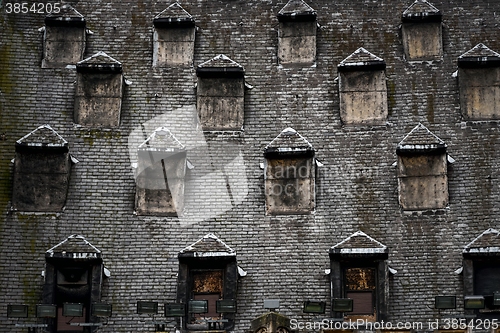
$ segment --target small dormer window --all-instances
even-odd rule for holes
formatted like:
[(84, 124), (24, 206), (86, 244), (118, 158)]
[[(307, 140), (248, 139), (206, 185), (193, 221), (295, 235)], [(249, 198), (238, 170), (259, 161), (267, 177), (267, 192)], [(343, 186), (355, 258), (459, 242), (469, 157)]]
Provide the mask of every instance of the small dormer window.
[(50, 14), (45, 18), (44, 37), (44, 50), (42, 64), (42, 68), (52, 68), (65, 67), (68, 65), (74, 65), (83, 59), (83, 55), (85, 51), (86, 39), (86, 23), (85, 18), (70, 5), (63, 5), (60, 12), (56, 14)]
[(279, 26), (278, 39), (278, 58), (280, 64), (313, 64), (316, 60), (316, 45), (317, 23), (316, 19), (317, 15), (315, 10), (302, 0), (290, 0), (278, 13)]
[(284, 214), (307, 214), (313, 212), (315, 205), (315, 161), (314, 156), (315, 152), (311, 144), (295, 130), (291, 128), (287, 128), (280, 133), (276, 138), (267, 145), (264, 151), (265, 162), (265, 183), (266, 213), (275, 215)]
[[(87, 332), (83, 327), (98, 327), (100, 319), (92, 314), (92, 305), (101, 302), (101, 294), (105, 271), (101, 251), (92, 245), (82, 235), (71, 235), (59, 244), (46, 251), (45, 258), (46, 263), (45, 268), (42, 303), (56, 305), (56, 320), (49, 320), (47, 330), (52, 333), (81, 332)], [(66, 311), (68, 305), (72, 306), (72, 314)]]
[(136, 195), (135, 202), (137, 214), (142, 215), (175, 216), (182, 215), (184, 204), (184, 193), (186, 165), (186, 151), (184, 147), (167, 128), (160, 127), (145, 141), (138, 147), (138, 165), (136, 179)]
[(359, 48), (355, 52), (345, 59), (338, 65), (339, 77), (340, 109), (340, 116), (343, 123), (347, 125), (360, 124), (378, 125), (385, 124), (388, 114), (387, 93), (387, 89), (385, 73), (386, 64), (384, 60), (374, 55), (363, 48)]
[(50, 212), (55, 212), (62, 211), (65, 204), (68, 190), (71, 165), (68, 142), (63, 138), (48, 125), (44, 125), (39, 127), (16, 142), (15, 148), (16, 154), (14, 165), (14, 174), (12, 204), (12, 208), (19, 211)]
[(423, 125), (419, 124), (398, 144), (396, 152), (398, 157), (397, 164), (397, 171), (399, 195), (399, 203), (404, 210), (420, 210), (443, 209), (447, 207), (448, 203), (448, 186), (447, 169), (448, 163), (447, 146), (443, 141), (432, 133)]
[(479, 44), (458, 58), (458, 75), (460, 95), (460, 102), (462, 113), (465, 119), (470, 120), (500, 120), (500, 79), (500, 54), (490, 49), (483, 44)]
[(94, 55), (84, 60), (77, 63), (77, 77), (75, 97), (74, 119), (77, 124), (89, 127), (117, 127), (120, 123), (120, 117), (123, 92), (123, 85), (122, 64), (109, 56), (103, 52), (99, 52)]
[(402, 29), (403, 45), (406, 59), (409, 61), (434, 60), (441, 60), (443, 55), (442, 38), (442, 14), (437, 8), (425, 0), (416, 0), (413, 4), (404, 11), (402, 15)]
[(175, 2), (155, 17), (153, 21), (154, 26), (153, 45), (153, 66), (192, 66), (194, 53), (195, 31), (195, 22), (192, 16), (180, 6), (179, 2)]
[(199, 65), (196, 72), (198, 77), (197, 92), (197, 109), (201, 125), (204, 131), (238, 131), (242, 130), (244, 117), (244, 100), (245, 88), (244, 71), (243, 67), (224, 55), (220, 55), (212, 59)]

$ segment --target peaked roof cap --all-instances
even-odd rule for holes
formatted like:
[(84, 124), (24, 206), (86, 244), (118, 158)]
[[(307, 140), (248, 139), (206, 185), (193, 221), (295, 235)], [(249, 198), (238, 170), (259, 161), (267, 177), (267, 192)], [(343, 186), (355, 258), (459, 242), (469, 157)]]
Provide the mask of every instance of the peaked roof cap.
[(73, 234), (58, 244), (46, 251), (46, 258), (56, 258), (79, 259), (94, 259), (101, 258), (101, 251), (94, 246), (81, 235)]
[(297, 131), (290, 127), (285, 129), (264, 148), (264, 157), (271, 157), (294, 156), (300, 155), (313, 156), (315, 152), (312, 145), (301, 135)]
[(447, 145), (438, 137), (434, 134), (426, 127), (420, 123), (410, 131), (397, 146), (396, 152), (399, 154), (411, 152), (415, 153), (422, 152), (429, 152), (436, 151), (434, 152), (446, 151)]
[(480, 43), (474, 47), (470, 50), (458, 57), (458, 67), (465, 68), (488, 67), (496, 67), (500, 66), (500, 54), (492, 50), (485, 45)]
[(63, 151), (69, 151), (68, 142), (53, 129), (49, 125), (45, 124), (37, 128), (23, 137), (16, 141), (16, 151), (24, 149), (37, 149), (41, 148), (46, 149), (59, 149)]
[(179, 142), (175, 136), (170, 130), (165, 127), (159, 127), (142, 143), (139, 145), (138, 149), (154, 150), (169, 151), (180, 150), (184, 150), (185, 146)]
[(354, 52), (342, 61), (338, 66), (338, 71), (347, 71), (370, 70), (383, 70), (387, 67), (385, 61), (381, 58), (376, 56), (368, 51), (362, 47), (360, 47)]
[(183, 249), (179, 253), (179, 257), (236, 257), (236, 252), (221, 240), (213, 233), (209, 233), (204, 236), (192, 244)]
[(277, 16), (279, 21), (312, 21), (316, 20), (317, 14), (315, 10), (302, 0), (291, 0), (279, 11)]
[(177, 2), (175, 2), (154, 17), (153, 22), (154, 26), (158, 28), (164, 28), (187, 27), (195, 27), (195, 19)]
[(330, 248), (330, 255), (345, 256), (353, 255), (356, 256), (374, 256), (382, 254), (385, 258), (387, 255), (388, 249), (385, 245), (380, 242), (369, 236), (365, 233), (361, 231), (357, 231), (350, 236)]
[(417, 0), (405, 10), (402, 15), (402, 22), (420, 22), (424, 21), (429, 22), (441, 22), (442, 18), (442, 15), (439, 9), (438, 9), (427, 1), (425, 0)]
[(494, 254), (500, 255), (500, 233), (497, 229), (489, 228), (464, 247), (463, 253), (465, 257), (469, 254), (481, 255)]
[(57, 14), (53, 12), (45, 17), (45, 24), (49, 26), (70, 26), (85, 27), (86, 23), (84, 16), (71, 6), (69, 4), (65, 4), (61, 6), (61, 10)]
[(117, 60), (111, 57), (104, 52), (100, 51), (95, 54), (81, 61), (76, 64), (77, 72), (83, 73), (86, 72), (90, 72), (94, 73), (98, 72), (105, 73), (122, 73), (122, 64)]
[(220, 54), (215, 57), (198, 65), (196, 71), (197, 76), (208, 77), (244, 77), (244, 67), (223, 54)]

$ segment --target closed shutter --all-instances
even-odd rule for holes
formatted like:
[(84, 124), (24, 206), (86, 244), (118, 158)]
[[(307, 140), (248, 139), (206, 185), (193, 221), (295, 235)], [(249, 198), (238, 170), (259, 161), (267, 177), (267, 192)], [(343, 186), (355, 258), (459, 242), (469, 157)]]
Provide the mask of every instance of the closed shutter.
[(361, 315), (370, 314), (374, 314), (373, 296), (373, 292), (369, 291), (361, 291), (359, 292), (347, 292), (346, 297), (353, 300), (353, 311), (349, 314), (356, 314)]

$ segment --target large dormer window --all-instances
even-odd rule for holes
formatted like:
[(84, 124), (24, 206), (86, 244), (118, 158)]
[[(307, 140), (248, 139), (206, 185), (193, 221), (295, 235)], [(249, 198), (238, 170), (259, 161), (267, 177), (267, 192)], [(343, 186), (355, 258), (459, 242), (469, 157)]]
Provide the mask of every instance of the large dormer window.
[(68, 190), (71, 165), (68, 142), (48, 125), (43, 125), (33, 131), (17, 141), (15, 146), (16, 154), (14, 162), (14, 173), (12, 201), (12, 209), (20, 211), (35, 211), (55, 212), (62, 211), (65, 204)]
[(123, 93), (123, 85), (122, 64), (109, 56), (103, 52), (99, 52), (84, 60), (77, 63), (77, 77), (75, 97), (74, 118), (75, 123), (89, 127), (118, 127), (120, 123), (121, 106)]
[(265, 163), (265, 184), (266, 214), (278, 215), (283, 214), (309, 214), (315, 209), (315, 161), (314, 156), (315, 152), (311, 144), (296, 131), (292, 128), (287, 128), (280, 133), (277, 137), (266, 146), (264, 151)]
[(279, 12), (277, 16), (279, 21), (278, 44), (278, 58), (280, 64), (313, 64), (316, 60), (316, 43), (317, 25), (316, 18), (318, 13), (302, 0), (290, 0)]
[(398, 157), (397, 164), (398, 189), (399, 193), (399, 202), (403, 210), (422, 210), (443, 209), (447, 207), (448, 203), (448, 181), (447, 170), (448, 164), (447, 145), (439, 138), (431, 132), (423, 125), (419, 123), (398, 145), (396, 151)]
[(62, 6), (60, 11), (56, 14), (55, 11), (45, 18), (44, 37), (44, 50), (42, 64), (42, 68), (52, 68), (65, 67), (68, 65), (74, 65), (83, 59), (86, 43), (86, 21), (84, 17), (70, 5), (67, 4)]
[(195, 31), (195, 22), (192, 16), (180, 6), (177, 1), (156, 16), (153, 21), (154, 26), (153, 41), (153, 67), (174, 66), (192, 66), (194, 53)]
[(244, 102), (245, 88), (244, 71), (243, 67), (224, 55), (220, 55), (212, 59), (199, 65), (196, 71), (198, 77), (197, 92), (197, 108), (200, 122), (204, 131), (238, 131), (242, 130), (244, 118)]
[(377, 125), (385, 124), (388, 115), (387, 90), (385, 71), (386, 65), (384, 60), (374, 55), (363, 48), (359, 48), (338, 65), (339, 77), (340, 111), (340, 116), (343, 124), (350, 125), (362, 124)]
[(425, 0), (416, 0), (413, 4), (404, 11), (402, 15), (402, 30), (403, 44), (406, 60), (411, 61), (436, 60), (441, 60), (443, 55), (442, 38), (442, 14), (437, 8)]
[(463, 116), (468, 120), (500, 120), (500, 54), (490, 49), (483, 44), (479, 44), (458, 58), (458, 76), (460, 95), (460, 104)]

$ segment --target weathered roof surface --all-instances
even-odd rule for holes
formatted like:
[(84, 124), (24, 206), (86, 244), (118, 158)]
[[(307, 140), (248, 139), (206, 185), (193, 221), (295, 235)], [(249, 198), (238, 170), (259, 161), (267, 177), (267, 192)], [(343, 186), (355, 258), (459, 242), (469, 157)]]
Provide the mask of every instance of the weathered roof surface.
[(178, 140), (171, 132), (170, 130), (165, 127), (159, 127), (138, 147), (139, 149), (156, 150), (168, 150), (166, 151), (175, 150), (184, 150), (185, 146), (181, 143)]
[(440, 138), (435, 135), (426, 127), (420, 123), (410, 131), (397, 146), (397, 151), (421, 151), (441, 149), (446, 149), (446, 144)]
[(285, 129), (264, 148), (264, 155), (275, 154), (291, 154), (289, 155), (298, 154), (309, 153), (314, 154), (314, 149), (312, 145), (302, 136), (294, 129), (289, 127)]
[(417, 0), (405, 10), (402, 15), (403, 21), (410, 21), (419, 20), (417, 21), (426, 20), (424, 21), (433, 20), (441, 20), (442, 15), (439, 9), (438, 9), (427, 1), (425, 0)]
[(47, 124), (39, 127), (15, 142), (17, 145), (37, 147), (64, 147), (68, 145), (68, 142), (53, 129)]
[(100, 257), (101, 251), (94, 246), (89, 242), (81, 235), (73, 234), (58, 244), (46, 251), (46, 257), (65, 257), (77, 259), (94, 258)]
[(204, 236), (194, 243), (185, 248), (179, 252), (179, 256), (200, 257), (209, 257), (232, 256), (236, 256), (236, 252), (222, 241), (217, 236), (212, 233), (209, 233)]
[(175, 2), (169, 6), (164, 10), (154, 17), (153, 21), (155, 26), (159, 27), (164, 26), (170, 26), (174, 25), (176, 26), (181, 25), (190, 26), (194, 26), (195, 20), (178, 2)]
[(464, 247), (463, 253), (475, 254), (488, 253), (500, 253), (500, 233), (497, 229), (489, 228), (471, 242)]
[(104, 52), (100, 51), (95, 54), (81, 61), (76, 64), (77, 70), (78, 72), (89, 71), (119, 72), (123, 71), (122, 70), (122, 64), (117, 60), (111, 57)]
[(293, 19), (308, 18), (315, 19), (317, 14), (315, 10), (302, 0), (290, 0), (278, 13), (278, 19)]
[(330, 251), (331, 253), (350, 254), (364, 254), (387, 253), (388, 251), (387, 247), (383, 244), (369, 236), (360, 230), (356, 232), (339, 243), (331, 247)]
[(458, 67), (466, 67), (489, 66), (500, 66), (500, 53), (494, 51), (489, 48), (485, 45), (480, 43), (474, 47), (470, 50), (458, 57)]
[(364, 69), (367, 67), (374, 69), (385, 69), (386, 65), (385, 61), (381, 58), (371, 53), (362, 47), (360, 47), (354, 52), (346, 58), (339, 63), (338, 68), (340, 70), (351, 70)]

